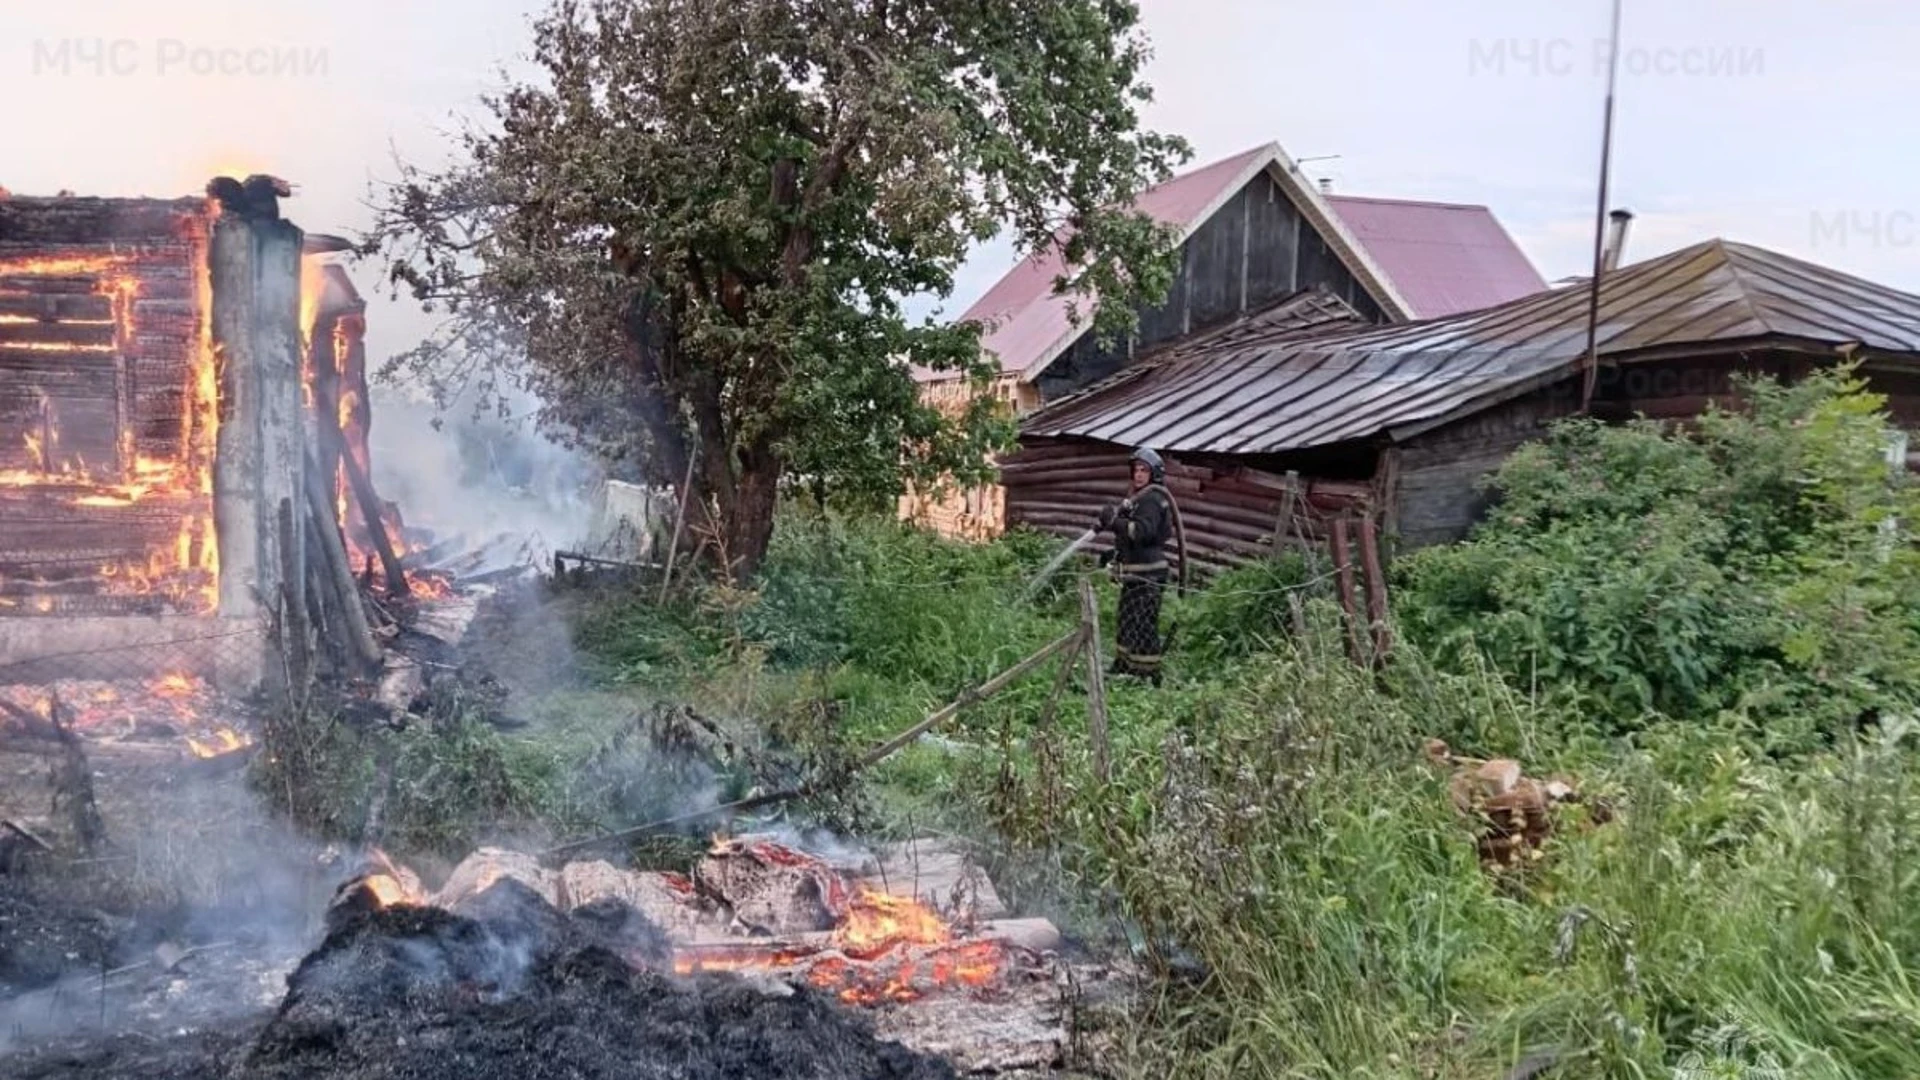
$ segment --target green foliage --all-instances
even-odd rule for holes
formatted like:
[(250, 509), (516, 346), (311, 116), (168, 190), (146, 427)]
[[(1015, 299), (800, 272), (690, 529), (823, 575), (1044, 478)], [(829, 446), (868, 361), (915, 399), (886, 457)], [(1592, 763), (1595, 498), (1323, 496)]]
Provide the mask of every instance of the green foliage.
[(909, 480), (984, 475), (984, 451), (1012, 438), (1011, 418), (986, 394), (959, 417), (946, 417), (919, 398), (911, 364), (986, 379), (978, 324), (906, 317), (906, 299), (947, 296), (971, 246), (1009, 229), (1021, 250), (1056, 250), (1072, 272), (1056, 283), (1075, 297), (1102, 296), (1095, 323), (1105, 335), (1130, 330), (1138, 302), (1157, 300), (1173, 277), (1172, 232), (1127, 206), (1187, 155), (1183, 142), (1140, 129), (1146, 51), (1135, 3), (1104, 0), (922, 4), (559, 0), (535, 21), (531, 58), (538, 74), (488, 101), (493, 129), (467, 132), (448, 173), (410, 170), (382, 200), (381, 219), (364, 246), (387, 256), (391, 278), (428, 306), (451, 309), (449, 332), (396, 362), (443, 385), (487, 389), (510, 377), (540, 394), (549, 426), (676, 485), (693, 457), (702, 506), (712, 497), (725, 550), (751, 576), (766, 548), (779, 480), (793, 474), (868, 507), (883, 505)]
[[(1169, 711), (1129, 708), (1113, 785), (1092, 782), (1083, 748), (1068, 742), (1052, 786), (1030, 762), (1012, 790), (996, 789), (1014, 858), (1045, 870), (1060, 897), (1105, 897), (1105, 915), (1079, 922), (1083, 934), (1107, 928), (1166, 975), (1159, 995), (1122, 1043), (1127, 1075), (1476, 1078), (1502, 1075), (1530, 1054), (1550, 1051), (1563, 1077), (1664, 1076), (1717, 1031), (1738, 1030), (1752, 1054), (1769, 1053), (1795, 1076), (1895, 1079), (1920, 1068), (1920, 1016), (1908, 980), (1920, 957), (1920, 916), (1901, 900), (1913, 886), (1920, 767), (1908, 723), (1791, 766), (1773, 763), (1735, 732), (1663, 722), (1641, 733), (1637, 749), (1557, 736), (1575, 725), (1516, 696), (1494, 672), (1445, 673), (1408, 648), (1382, 680), (1347, 663), (1326, 605), (1314, 603), (1307, 640), (1287, 643), (1240, 680), (1171, 699)], [(1423, 763), (1420, 742), (1438, 733), (1474, 753), (1521, 752), (1531, 774), (1560, 771), (1618, 815), (1600, 825), (1581, 806), (1563, 810), (1543, 861), (1525, 873), (1492, 877), (1475, 862), (1471, 823), (1452, 813), (1442, 772)]]
[[(1117, 1030), (1120, 1076), (1487, 1078), (1543, 1052), (1572, 1080), (1665, 1075), (1738, 1033), (1749, 1061), (1768, 1055), (1794, 1076), (1889, 1080), (1920, 1074), (1920, 1014), (1910, 977), (1920, 959), (1920, 912), (1909, 902), (1920, 860), (1920, 759), (1905, 711), (1888, 710), (1883, 731), (1803, 741), (1791, 762), (1774, 756), (1799, 715), (1783, 698), (1761, 716), (1754, 694), (1723, 711), (1662, 718), (1647, 703), (1715, 698), (1712, 672), (1808, 679), (1779, 644), (1777, 610), (1759, 602), (1790, 586), (1756, 571), (1761, 551), (1824, 583), (1796, 606), (1831, 657), (1871, 646), (1833, 605), (1900, 566), (1898, 548), (1878, 548), (1879, 525), (1818, 537), (1821, 521), (1876, 520), (1876, 505), (1897, 498), (1849, 391), (1759, 389), (1755, 418), (1709, 418), (1696, 443), (1576, 425), (1516, 462), (1505, 502), (1509, 547), (1478, 540), (1451, 553), (1451, 580), (1420, 556), (1418, 616), (1450, 611), (1483, 644), (1527, 618), (1572, 620), (1654, 671), (1616, 706), (1602, 692), (1617, 675), (1571, 664), (1538, 672), (1441, 634), (1431, 655), (1414, 636), (1378, 674), (1349, 664), (1335, 609), (1308, 568), (1291, 561), (1239, 569), (1169, 608), (1182, 628), (1165, 688), (1110, 682), (1113, 782), (1093, 778), (1082, 693), (1072, 686), (1043, 725), (1052, 672), (1045, 668), (872, 773), (841, 820), (873, 833), (955, 827), (989, 841), (996, 885), (1021, 908), (1053, 915), (1082, 940), (1139, 955), (1155, 979), (1141, 1009)], [(985, 545), (950, 544), (880, 520), (786, 513), (755, 593), (700, 586), (658, 608), (649, 593), (609, 602), (583, 641), (647, 687), (722, 703), (826, 759), (890, 734), (1072, 624), (1075, 566), (1031, 604), (1017, 598), (1058, 542), (1024, 535)], [(1470, 756), (1514, 755), (1533, 776), (1565, 775), (1593, 802), (1561, 811), (1543, 861), (1520, 875), (1488, 876), (1421, 745), (1436, 735)], [(1649, 617), (1696, 657), (1664, 660), (1638, 636)], [(1867, 556), (1836, 567), (1826, 546), (1859, 541)], [(1302, 635), (1282, 589), (1300, 585)], [(1762, 632), (1733, 625), (1751, 609)], [(1100, 589), (1110, 633), (1112, 591)]]
[(297, 824), (322, 837), (351, 839), (363, 836), (378, 805), (381, 842), (400, 852), (428, 852), (458, 858), (482, 842), (553, 819), (562, 791), (557, 759), (548, 746), (509, 738), (462, 710), (434, 722), (400, 730), (358, 727), (327, 717), (282, 718), (267, 727), (266, 753), (257, 759), (255, 785)]
[(1200, 666), (1211, 667), (1269, 651), (1293, 633), (1293, 607), (1288, 598), (1303, 599), (1309, 594), (1306, 586), (1312, 576), (1308, 562), (1296, 551), (1226, 571), (1180, 603), (1168, 604), (1168, 626), (1177, 626), (1176, 635), (1183, 657)]
[(1684, 435), (1645, 422), (1616, 428), (1585, 420), (1564, 421), (1544, 441), (1519, 450), (1490, 482), (1500, 501), (1469, 543), (1419, 552), (1399, 565), (1398, 616), (1413, 638), (1455, 659), (1481, 649), (1518, 685), (1560, 695), (1572, 706), (1622, 732), (1640, 727), (1655, 715), (1711, 719), (1723, 713), (1757, 730), (1774, 750), (1806, 750), (1862, 715), (1919, 702), (1920, 642), (1912, 616), (1920, 580), (1910, 529), (1919, 505), (1913, 485), (1885, 460), (1891, 428), (1876, 397), (1843, 372), (1819, 375), (1791, 388), (1760, 380), (1743, 386), (1752, 409), (1744, 413), (1711, 412)]

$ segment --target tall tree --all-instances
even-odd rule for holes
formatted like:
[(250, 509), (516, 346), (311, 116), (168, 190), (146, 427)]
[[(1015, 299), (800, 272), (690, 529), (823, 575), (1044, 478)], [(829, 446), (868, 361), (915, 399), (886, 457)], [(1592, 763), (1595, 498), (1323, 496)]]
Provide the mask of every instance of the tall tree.
[(977, 325), (908, 319), (901, 305), (916, 295), (947, 296), (969, 247), (1010, 228), (1020, 250), (1058, 249), (1068, 270), (1054, 285), (1083, 298), (1103, 336), (1130, 330), (1136, 303), (1160, 297), (1172, 278), (1171, 237), (1130, 205), (1188, 153), (1182, 141), (1140, 129), (1145, 47), (1131, 0), (560, 0), (533, 24), (537, 77), (486, 101), (494, 122), (463, 134), (454, 167), (433, 172), (409, 167), (383, 196), (364, 250), (385, 256), (391, 280), (449, 318), (437, 336), (388, 365), (486, 392), (513, 377), (543, 398), (543, 425), (607, 456), (638, 462), (653, 481), (679, 485), (688, 470), (729, 570), (751, 576), (765, 553), (783, 477), (879, 504), (913, 480), (983, 478), (987, 452), (1011, 438), (1011, 419), (985, 395), (961, 417), (944, 417), (920, 401), (909, 365), (988, 378)]

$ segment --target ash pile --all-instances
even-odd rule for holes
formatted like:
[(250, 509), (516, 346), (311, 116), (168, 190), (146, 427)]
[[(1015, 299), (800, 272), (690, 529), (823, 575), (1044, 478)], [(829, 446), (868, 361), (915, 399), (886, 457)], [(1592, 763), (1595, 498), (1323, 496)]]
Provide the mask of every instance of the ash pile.
[[(1077, 1020), (1088, 1010), (1124, 1010), (1129, 985), (1114, 969), (1078, 951), (1042, 918), (1011, 918), (982, 870), (953, 842), (926, 838), (864, 851), (809, 852), (766, 834), (716, 838), (685, 873), (622, 869), (598, 858), (550, 866), (524, 852), (487, 848), (472, 853), (434, 887), (374, 848), (326, 903), (316, 948), (277, 967), (261, 949), (217, 950), (147, 962), (148, 1007), (54, 1038), (16, 1040), (8, 1076), (171, 1078), (405, 1077), (416, 1080), (475, 1076), (925, 1078), (1047, 1073), (1069, 1063)], [(0, 1022), (38, 1007), (90, 1013), (92, 985), (73, 982), (79, 972), (118, 963), (128, 950), (42, 904), (41, 984), (59, 977), (65, 996), (18, 996), (0, 979)], [(0, 934), (0, 969), (9, 944)]]
[(664, 934), (634, 908), (611, 899), (563, 912), (517, 879), (504, 878), (449, 907), (342, 903), (330, 914), (327, 936), (288, 977), (286, 995), (265, 1025), (157, 1039), (129, 1037), (90, 1047), (43, 1052), (15, 1062), (11, 1075), (27, 1080), (111, 1076), (142, 1080), (219, 1076), (245, 1080), (348, 1077), (463, 1080), (475, 1076), (612, 1078), (845, 1077), (851, 1080), (938, 1080), (955, 1074), (941, 1061), (877, 1038), (859, 1017), (814, 994), (771, 995), (737, 980), (675, 978)]

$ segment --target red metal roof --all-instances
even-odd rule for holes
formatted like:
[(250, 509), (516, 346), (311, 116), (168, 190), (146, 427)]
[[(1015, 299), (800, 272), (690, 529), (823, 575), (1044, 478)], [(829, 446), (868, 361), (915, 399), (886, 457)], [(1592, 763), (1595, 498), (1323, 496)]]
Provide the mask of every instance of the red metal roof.
[[(1319, 196), (1301, 178), (1278, 144), (1267, 144), (1186, 172), (1142, 193), (1134, 205), (1160, 223), (1176, 229), (1182, 242), (1259, 171), (1273, 167), (1310, 222), (1322, 219), (1329, 243), (1370, 292), (1387, 292), (1389, 301), (1381, 306), (1390, 311), (1404, 303), (1355, 237), (1347, 233), (1341, 218), (1319, 204)], [(1050, 248), (1023, 259), (956, 320), (985, 322), (981, 348), (998, 356), (1000, 371), (1031, 379), (1086, 330), (1091, 300), (1079, 298), (1079, 323), (1069, 316), (1069, 297), (1053, 294), (1053, 281), (1062, 273), (1058, 251)], [(957, 377), (957, 373), (915, 368), (914, 376), (922, 381)]]
[(1437, 318), (1490, 307), (1542, 291), (1547, 283), (1486, 206), (1365, 197), (1328, 195), (1326, 201), (1414, 309), (1415, 319)]

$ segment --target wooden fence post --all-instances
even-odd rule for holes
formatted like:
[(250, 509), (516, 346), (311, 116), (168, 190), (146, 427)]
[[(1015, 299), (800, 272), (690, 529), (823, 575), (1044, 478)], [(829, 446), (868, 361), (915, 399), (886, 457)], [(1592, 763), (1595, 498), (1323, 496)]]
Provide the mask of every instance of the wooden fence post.
[(1382, 560), (1378, 548), (1379, 535), (1373, 515), (1369, 513), (1361, 521), (1361, 554), (1364, 564), (1374, 665), (1384, 662), (1390, 646), (1387, 597)]
[(1343, 611), (1349, 653), (1354, 663), (1363, 664), (1364, 660), (1358, 632), (1359, 617), (1353, 569), (1351, 560), (1349, 522), (1344, 514), (1332, 520), (1329, 530), (1329, 542), (1336, 571), (1340, 601)]
[(1111, 783), (1110, 746), (1101, 654), (1098, 609), (1094, 591), (1090, 578), (1082, 577), (1079, 584), (1082, 612), (1082, 632), (1085, 636), (1085, 654), (1087, 659), (1089, 702), (1089, 729), (1095, 773), (1102, 785)]

